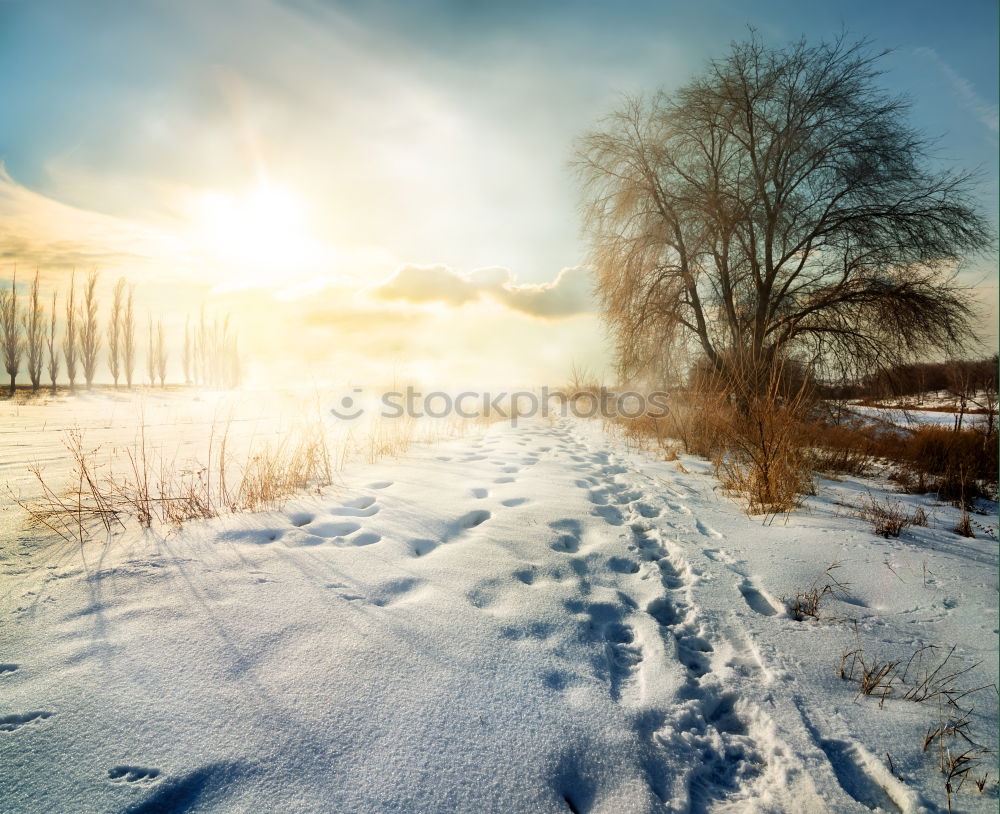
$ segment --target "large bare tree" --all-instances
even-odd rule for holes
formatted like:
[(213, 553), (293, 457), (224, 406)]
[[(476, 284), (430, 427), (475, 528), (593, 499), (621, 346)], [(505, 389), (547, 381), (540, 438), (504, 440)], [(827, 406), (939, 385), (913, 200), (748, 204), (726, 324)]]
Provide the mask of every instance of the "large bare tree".
[(12, 276), (10, 290), (0, 291), (0, 348), (2, 352), (4, 367), (10, 378), (10, 396), (14, 397), (16, 378), (19, 371), (21, 357), (24, 351), (24, 339), (21, 332), (15, 270)]
[(795, 43), (783, 49), (767, 48), (755, 34), (675, 93), (625, 101), (622, 107), (580, 140), (577, 164), (584, 183), (584, 211), (599, 296), (616, 344), (623, 377), (660, 371), (666, 356), (681, 347), (704, 359), (712, 370), (758, 371), (777, 360), (795, 357), (835, 375), (853, 375), (925, 353), (957, 351), (970, 334), (971, 300), (954, 276), (961, 260), (992, 245), (991, 229), (972, 201), (972, 176), (931, 166), (928, 143), (907, 122), (907, 101), (884, 93), (878, 85), (880, 53), (872, 53), (865, 42)]

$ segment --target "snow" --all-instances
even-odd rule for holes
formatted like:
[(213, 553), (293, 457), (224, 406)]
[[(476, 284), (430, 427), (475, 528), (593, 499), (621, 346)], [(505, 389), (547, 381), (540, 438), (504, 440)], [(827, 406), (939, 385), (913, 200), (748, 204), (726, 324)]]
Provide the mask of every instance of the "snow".
[[(950, 533), (959, 513), (924, 496), (899, 499), (928, 508), (932, 525), (883, 540), (847, 509), (884, 486), (875, 480), (822, 481), (801, 510), (768, 526), (743, 515), (697, 458), (666, 462), (623, 446), (593, 421), (497, 423), (481, 434), (413, 448), (402, 458), (348, 468), (337, 487), (290, 502), (279, 512), (231, 516), (190, 524), (178, 532), (129, 532), (81, 546), (14, 531), (14, 512), (8, 512), (0, 556), (0, 810), (14, 812), (336, 811), (341, 812), (791, 812), (944, 811), (944, 782), (922, 740), (939, 715), (935, 704), (857, 696), (857, 686), (838, 677), (842, 653), (858, 642), (881, 658), (905, 658), (921, 645), (953, 646), (967, 688), (997, 683), (997, 543), (985, 535), (968, 540)], [(846, 592), (824, 599), (822, 620), (794, 621), (782, 599), (814, 584), (834, 561)], [(990, 688), (973, 696), (972, 733), (985, 748), (997, 749), (997, 693)], [(49, 407), (23, 408), (18, 443), (44, 451), (59, 420), (45, 421)], [(998, 799), (992, 779), (982, 796), (968, 785), (955, 799), (955, 811), (995, 811)], [(13, 480), (17, 455), (9, 450), (0, 461), (5, 476)], [(996, 758), (988, 755), (980, 770), (995, 775)]]
[[(958, 412), (944, 409), (924, 409), (899, 407), (851, 405), (850, 410), (863, 418), (871, 419), (877, 422), (885, 422), (902, 427), (914, 428), (923, 425), (931, 425), (950, 429), (954, 428)], [(962, 428), (972, 428), (982, 424), (985, 420), (985, 415), (976, 413), (966, 413), (963, 417)]]

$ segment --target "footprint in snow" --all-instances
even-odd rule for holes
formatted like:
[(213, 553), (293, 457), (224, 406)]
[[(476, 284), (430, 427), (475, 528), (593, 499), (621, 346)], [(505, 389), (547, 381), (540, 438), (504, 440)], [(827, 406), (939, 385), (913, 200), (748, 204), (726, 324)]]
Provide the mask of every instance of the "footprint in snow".
[(516, 507), (524, 504), (528, 502), (529, 498), (519, 497), (517, 498), (512, 498), (501, 501), (501, 504), (506, 507)]
[(42, 721), (52, 716), (54, 713), (50, 711), (33, 711), (25, 713), (0, 716), (0, 732), (12, 732), (24, 726)]
[(328, 538), (345, 537), (361, 529), (360, 524), (352, 521), (327, 521), (310, 524), (309, 531), (314, 535), (323, 538)]
[(550, 546), (552, 550), (564, 553), (575, 553), (579, 551), (580, 543), (579, 539), (574, 536), (567, 534), (562, 534)]
[(639, 572), (640, 566), (638, 562), (629, 558), (615, 556), (609, 558), (607, 562), (609, 569), (616, 573), (625, 574), (635, 574)]
[(770, 600), (748, 580), (741, 584), (738, 588), (746, 603), (752, 610), (761, 615), (770, 617), (777, 614), (778, 610)]
[(8, 674), (13, 672), (19, 669), (19, 665), (15, 663), (0, 663), (0, 675)]
[(384, 583), (376, 588), (372, 593), (371, 604), (380, 607), (385, 607), (399, 601), (406, 595), (426, 581), (418, 578), (401, 578)]
[(378, 513), (381, 507), (375, 503), (375, 499), (369, 496), (364, 496), (345, 502), (342, 506), (331, 509), (328, 514), (337, 516), (370, 517)]
[(640, 515), (645, 518), (654, 518), (660, 515), (660, 511), (658, 508), (642, 502), (638, 502), (633, 505)]
[(818, 744), (826, 755), (837, 779), (844, 791), (859, 803), (870, 809), (891, 812), (899, 812), (903, 810), (883, 783), (894, 782), (886, 769), (878, 773), (884, 776), (878, 779), (872, 769), (878, 765), (865, 750), (857, 744), (835, 739), (819, 739)]
[(536, 575), (534, 568), (519, 569), (513, 573), (513, 576), (525, 585), (531, 585), (534, 583)]
[(621, 511), (617, 507), (610, 505), (596, 505), (591, 513), (601, 516), (608, 523), (615, 526), (622, 525), (624, 521)]
[(393, 485), (394, 481), (379, 481), (368, 484), (366, 488), (379, 490), (388, 488)]
[(484, 510), (473, 510), (463, 515), (456, 521), (457, 525), (460, 529), (470, 529), (480, 525), (491, 517), (491, 512)]
[(124, 765), (118, 765), (108, 770), (108, 778), (114, 782), (126, 783), (130, 784), (137, 783), (154, 783), (161, 775), (160, 770), (155, 768), (148, 768), (136, 766)]
[(488, 497), (489, 493), (487, 489), (483, 488), (472, 488), (470, 492), (472, 496), (478, 499), (484, 499)]

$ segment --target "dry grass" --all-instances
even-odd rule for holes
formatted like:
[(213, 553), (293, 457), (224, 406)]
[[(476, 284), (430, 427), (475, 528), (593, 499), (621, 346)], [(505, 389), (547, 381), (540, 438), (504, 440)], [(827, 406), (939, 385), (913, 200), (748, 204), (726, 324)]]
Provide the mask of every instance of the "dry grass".
[(71, 477), (57, 485), (48, 480), (40, 466), (31, 467), (39, 492), (29, 499), (11, 495), (26, 513), (29, 527), (46, 528), (66, 540), (82, 542), (97, 533), (108, 534), (131, 523), (145, 529), (158, 525), (176, 528), (188, 522), (236, 512), (277, 510), (292, 497), (310, 490), (320, 491), (333, 484), (336, 476), (350, 461), (360, 459), (371, 463), (406, 453), (414, 443), (431, 443), (477, 431), (495, 420), (444, 420), (421, 423), (412, 418), (385, 419), (364, 425), (355, 435), (350, 432), (332, 444), (318, 395), (316, 404), (264, 442), (248, 441), (235, 452), (230, 434), (232, 419), (213, 420), (204, 447), (181, 461), (148, 442), (144, 417), (140, 414), (136, 434), (129, 444), (88, 448), (81, 430), (70, 431), (62, 440), (72, 462)]
[(890, 696), (917, 703), (933, 702), (964, 712), (972, 712), (963, 706), (965, 699), (994, 685), (990, 684), (970, 688), (962, 686), (960, 680), (979, 664), (962, 667), (953, 666), (954, 646), (941, 658), (934, 658), (941, 649), (933, 645), (920, 646), (907, 659), (883, 660), (866, 653), (861, 643), (859, 634), (855, 625), (855, 648), (843, 651), (839, 671), (842, 679), (858, 682), (859, 695), (875, 695), (880, 698), (880, 705)]
[(888, 499), (881, 503), (869, 494), (855, 510), (854, 515), (870, 523), (875, 533), (886, 538), (899, 536), (907, 528), (911, 526), (926, 526), (928, 522), (926, 512), (921, 506), (909, 513), (902, 502), (896, 499)]
[(70, 481), (60, 488), (50, 485), (39, 466), (30, 468), (41, 491), (32, 501), (14, 497), (27, 514), (29, 526), (43, 527), (68, 540), (83, 542), (96, 531), (124, 529), (129, 520), (146, 529), (157, 523), (175, 527), (192, 520), (207, 519), (226, 512), (255, 511), (278, 508), (288, 497), (307, 488), (322, 488), (333, 483), (333, 464), (322, 422), (318, 419), (297, 425), (279, 441), (248, 450), (242, 460), (233, 460), (228, 447), (229, 424), (225, 425), (218, 444), (214, 425), (203, 462), (191, 461), (181, 466), (147, 443), (145, 422), (141, 419), (136, 437), (128, 447), (105, 450), (87, 447), (81, 430), (68, 431), (63, 443), (72, 461)]
[(821, 576), (817, 578), (809, 588), (803, 591), (798, 590), (793, 597), (784, 599), (789, 616), (798, 621), (803, 621), (808, 618), (820, 620), (820, 606), (826, 596), (846, 595), (849, 585), (838, 580), (835, 575), (835, 571), (842, 566), (834, 560), (827, 568)]
[[(973, 739), (970, 728), (971, 712), (958, 712), (949, 708), (945, 716), (945, 707), (940, 707), (938, 724), (928, 729), (923, 742), (923, 749), (925, 753), (933, 748), (937, 754), (938, 769), (944, 777), (944, 784), (948, 811), (952, 812), (953, 796), (962, 790), (966, 783), (970, 781), (980, 795), (984, 793), (989, 779), (989, 771), (979, 775), (978, 770), (981, 762), (990, 752), (977, 744)], [(959, 748), (954, 747), (961, 740)]]
[(968, 511), (963, 511), (960, 521), (954, 528), (954, 532), (959, 535), (968, 538), (974, 538), (975, 534)]
[(858, 696), (873, 696), (878, 698), (880, 709), (892, 692), (898, 677), (897, 672), (902, 660), (886, 661), (867, 655), (860, 641), (860, 635), (855, 624), (855, 647), (844, 651), (841, 658), (839, 672), (841, 679), (856, 682), (858, 686)]
[(866, 654), (855, 624), (855, 647), (844, 651), (839, 670), (841, 678), (858, 683), (858, 698), (863, 695), (878, 698), (880, 708), (891, 698), (923, 704), (934, 703), (937, 709), (937, 721), (924, 734), (921, 750), (925, 753), (933, 749), (937, 752), (937, 768), (943, 776), (948, 812), (952, 812), (953, 798), (969, 782), (980, 793), (984, 793), (989, 779), (989, 773), (978, 774), (982, 759), (991, 753), (977, 743), (971, 730), (974, 709), (966, 701), (981, 690), (996, 689), (995, 685), (963, 687), (961, 681), (976, 665), (964, 667), (951, 666), (955, 648), (951, 647), (943, 657), (939, 656), (940, 649), (932, 645), (917, 648), (907, 659), (883, 660)]

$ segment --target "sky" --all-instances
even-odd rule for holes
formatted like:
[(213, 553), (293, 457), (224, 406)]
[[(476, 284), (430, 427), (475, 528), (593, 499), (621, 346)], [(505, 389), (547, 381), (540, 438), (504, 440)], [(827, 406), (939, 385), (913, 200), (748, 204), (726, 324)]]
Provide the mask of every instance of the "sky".
[[(941, 164), (979, 170), (978, 198), (997, 223), (997, 5), (993, 2), (720, 2), (326, 2), (322, 0), (160, 1), (0, 0), (0, 276), (17, 264), (22, 281), (37, 266), (47, 286), (64, 287), (67, 274), (98, 268), (107, 287), (122, 273), (135, 283), (140, 305), (177, 335), (185, 317), (204, 304), (210, 314), (233, 311), (254, 376), (267, 377), (280, 361), (282, 375), (370, 383), (388, 378), (511, 386), (564, 380), (573, 364), (603, 371), (608, 363), (605, 338), (590, 290), (572, 159), (574, 139), (615, 108), (622, 94), (676, 89), (753, 26), (769, 44), (836, 37), (842, 30), (894, 51), (883, 60), (885, 87), (912, 97), (911, 121), (933, 138)], [(987, 347), (996, 346), (996, 258), (971, 263), (961, 279), (977, 288), (985, 310), (979, 326)]]

